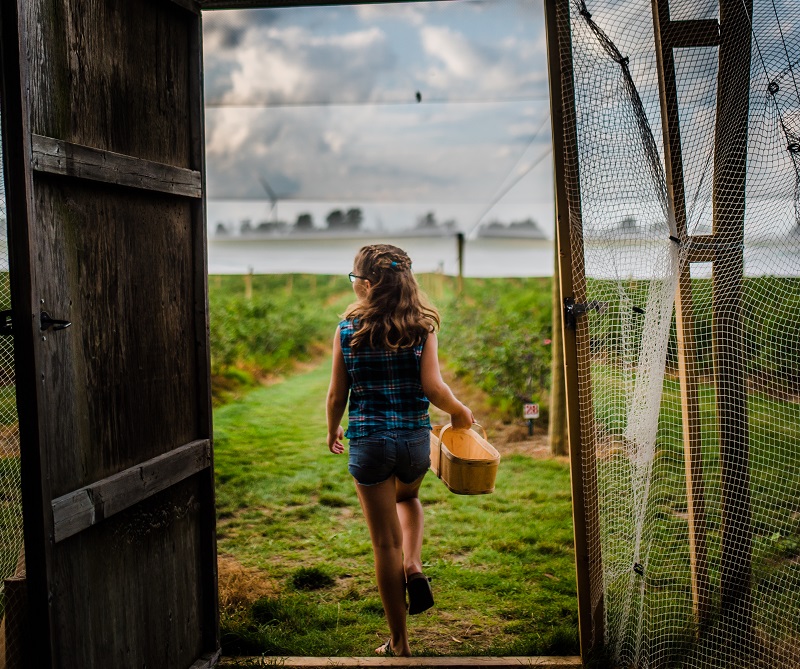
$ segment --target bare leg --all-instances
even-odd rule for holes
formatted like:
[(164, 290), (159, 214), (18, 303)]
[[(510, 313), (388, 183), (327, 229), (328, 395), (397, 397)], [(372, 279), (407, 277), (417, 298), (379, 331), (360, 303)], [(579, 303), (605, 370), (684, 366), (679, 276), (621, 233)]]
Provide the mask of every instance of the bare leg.
[(403, 535), (396, 508), (395, 477), (391, 476), (387, 481), (373, 486), (363, 486), (356, 483), (357, 492), (370, 533), (373, 547), (377, 582), (391, 636), (391, 649), (396, 656), (411, 656), (406, 623), (405, 578), (403, 566)]
[(396, 509), (402, 531), (403, 559), (404, 572), (406, 576), (422, 571), (421, 552), (423, 540), (424, 526), (423, 508), (418, 497), (419, 489), (423, 479), (421, 478), (411, 484), (405, 484), (396, 479)]

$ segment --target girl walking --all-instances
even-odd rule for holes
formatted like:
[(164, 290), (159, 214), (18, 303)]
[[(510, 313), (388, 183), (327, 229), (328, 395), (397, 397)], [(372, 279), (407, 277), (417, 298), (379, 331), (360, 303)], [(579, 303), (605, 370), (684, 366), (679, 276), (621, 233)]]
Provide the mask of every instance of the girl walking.
[(346, 311), (333, 340), (333, 369), (327, 400), (328, 447), (333, 454), (342, 454), (344, 433), (340, 423), (349, 400), (349, 465), (372, 542), (378, 587), (390, 633), (390, 639), (376, 650), (377, 654), (411, 656), (405, 615), (426, 611), (434, 602), (429, 580), (422, 571), (423, 509), (417, 494), (430, 462), (430, 439), (429, 402), (451, 415), (453, 428), (469, 428), (475, 420), (471, 411), (455, 397), (441, 377), (438, 361), (436, 331), (440, 324), (438, 312), (425, 300), (411, 271), (411, 260), (403, 250), (389, 244), (364, 246), (356, 255), (350, 277), (357, 300)]

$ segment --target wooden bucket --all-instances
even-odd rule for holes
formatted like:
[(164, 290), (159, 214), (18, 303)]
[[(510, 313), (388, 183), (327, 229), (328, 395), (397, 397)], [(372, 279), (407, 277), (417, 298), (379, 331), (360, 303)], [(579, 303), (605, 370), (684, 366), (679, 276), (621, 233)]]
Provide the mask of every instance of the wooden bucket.
[(483, 436), (470, 429), (455, 429), (449, 424), (443, 426), (433, 425), (430, 438), (431, 448), (431, 469), (453, 493), (469, 495), (490, 493), (494, 491), (496, 474), (500, 459), (500, 454), (487, 440), (485, 431), (482, 426), (476, 424), (483, 431)]

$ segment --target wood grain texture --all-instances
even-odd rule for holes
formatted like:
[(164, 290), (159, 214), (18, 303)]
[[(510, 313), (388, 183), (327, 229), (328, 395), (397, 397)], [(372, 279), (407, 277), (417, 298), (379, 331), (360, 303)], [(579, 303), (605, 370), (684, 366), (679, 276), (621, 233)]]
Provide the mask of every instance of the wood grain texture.
[[(213, 477), (210, 469), (168, 454), (179, 445), (210, 439), (207, 364), (200, 364), (209, 351), (198, 335), (207, 333), (205, 290), (204, 203), (202, 196), (202, 102), (199, 92), (199, 17), (189, 0), (18, 0), (23, 39), (20, 67), (24, 74), (26, 141), (34, 134), (62, 142), (58, 147), (69, 148), (71, 163), (59, 165), (57, 154), (36, 153), (39, 170), (34, 172), (32, 146), (24, 146), (28, 216), (21, 218), (20, 254), (27, 253), (29, 270), (23, 295), (16, 295), (33, 360), (22, 371), (34, 393), (32, 430), (26, 431), (27, 447), (39, 457), (38, 486), (43, 492), (45, 512), (26, 506), (26, 517), (39, 513), (27, 534), (43, 534), (44, 547), (33, 541), (28, 559), (37, 650), (36, 667), (188, 667), (216, 649), (216, 583), (212, 566), (214, 534)], [(109, 162), (118, 171), (179, 183), (189, 175), (190, 198), (136, 187), (128, 177), (109, 177)], [(84, 489), (70, 498), (69, 523), (95, 524), (56, 543), (52, 500)], [(148, 475), (141, 463), (164, 456), (171, 464), (149, 478), (157, 488), (167, 480), (173, 484), (137, 503), (144, 489), (130, 472)], [(40, 332), (37, 323), (42, 310), (74, 323), (68, 330)], [(97, 490), (106, 495), (98, 506)]]
[(56, 499), (52, 503), (55, 542), (59, 542), (181, 481), (209, 467), (211, 462), (211, 448), (209, 439), (202, 439), (185, 445)]
[(56, 644), (54, 667), (189, 667), (204, 653), (202, 608), (206, 595), (197, 557), (201, 544), (202, 510), (198, 477), (192, 477), (56, 545), (59, 557), (54, 563), (51, 604)]
[(70, 320), (73, 325), (66, 330), (43, 333), (39, 346), (42, 379), (40, 393), (48, 411), (42, 422), (47, 426), (46, 458), (54, 499), (112, 475), (198, 438), (197, 379), (195, 347), (193, 258), (190, 200), (118, 188), (97, 189), (87, 182), (44, 176), (35, 179), (42, 269), (36, 302), (53, 317)]
[(179, 167), (190, 167), (189, 66), (189, 14), (175, 3), (147, 0), (35, 0), (26, 3), (31, 89), (31, 133)]
[(32, 135), (32, 163), (34, 171), (93, 180), (123, 186), (174, 194), (194, 198), (201, 198), (202, 188), (200, 172), (97, 149), (38, 135)]

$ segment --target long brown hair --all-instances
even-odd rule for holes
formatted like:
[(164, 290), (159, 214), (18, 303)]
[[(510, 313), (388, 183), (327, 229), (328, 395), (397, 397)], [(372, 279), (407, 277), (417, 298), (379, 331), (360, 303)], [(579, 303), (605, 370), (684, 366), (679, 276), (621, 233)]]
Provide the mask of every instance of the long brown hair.
[(358, 319), (357, 325), (350, 344), (356, 349), (367, 344), (370, 348), (395, 350), (417, 345), (423, 342), (429, 333), (439, 328), (440, 320), (438, 312), (428, 301), (411, 271), (411, 261), (406, 252), (396, 246), (385, 244), (363, 246), (355, 256), (354, 265), (355, 274), (369, 280), (372, 287), (363, 298), (349, 306), (344, 315), (345, 319)]

